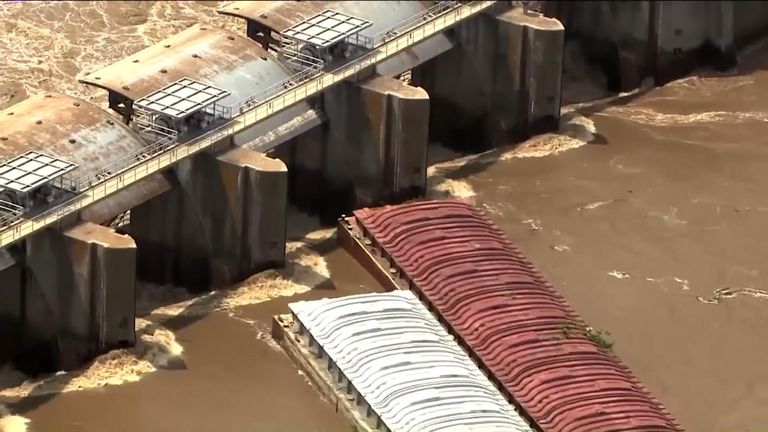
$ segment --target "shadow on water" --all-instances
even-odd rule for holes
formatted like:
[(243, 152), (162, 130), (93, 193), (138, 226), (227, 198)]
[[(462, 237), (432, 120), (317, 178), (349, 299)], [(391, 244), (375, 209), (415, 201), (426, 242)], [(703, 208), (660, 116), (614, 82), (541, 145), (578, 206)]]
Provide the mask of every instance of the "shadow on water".
[[(38, 408), (52, 400), (62, 393), (70, 382), (83, 374), (85, 370), (79, 370), (70, 372), (60, 377), (54, 383), (44, 380), (33, 387), (30, 391), (28, 396), (15, 400), (11, 400), (5, 401), (0, 398), (0, 404), (6, 405), (12, 414), (23, 415)], [(6, 389), (0, 387), (0, 391)]]
[(143, 317), (176, 332), (192, 325), (214, 312), (228, 310), (236, 306), (228, 302), (233, 292), (252, 283), (258, 285), (264, 281), (277, 280), (293, 281), (298, 284), (304, 281), (316, 281), (309, 287), (313, 289), (331, 290), (335, 288), (332, 280), (325, 275), (317, 271), (313, 266), (302, 263), (298, 258), (303, 254), (310, 252), (322, 257), (334, 251), (337, 247), (335, 235), (327, 238), (311, 242), (305, 242), (302, 247), (287, 251), (286, 256), (286, 265), (281, 268), (268, 270), (256, 274), (242, 282), (223, 289), (210, 292), (201, 296), (193, 297), (183, 302), (185, 306), (170, 313), (163, 311), (164, 307), (180, 303), (176, 301), (167, 301), (153, 304), (153, 311), (146, 313)]
[(627, 105), (646, 95), (649, 92), (657, 87), (649, 83), (642, 87), (629, 92), (591, 101), (571, 105), (567, 107), (569, 113), (574, 112), (587, 117), (597, 114), (609, 108), (619, 106)]
[[(555, 134), (573, 137), (590, 137), (585, 145), (599, 145), (604, 146), (610, 144), (606, 137), (590, 128), (585, 124), (570, 121), (577, 116), (589, 117), (611, 107), (629, 104), (652, 89), (647, 88), (637, 90), (629, 93), (610, 97), (586, 103), (575, 104), (565, 108), (560, 120), (560, 130), (552, 132)], [(447, 170), (441, 171), (441, 175), (452, 180), (464, 179), (481, 173), (499, 161), (506, 153), (526, 144), (526, 140), (501, 147), (481, 153), (468, 155), (455, 152), (452, 156), (461, 158), (462, 163)], [(439, 164), (451, 159), (449, 155), (438, 154), (434, 157), (430, 156), (430, 162)]]

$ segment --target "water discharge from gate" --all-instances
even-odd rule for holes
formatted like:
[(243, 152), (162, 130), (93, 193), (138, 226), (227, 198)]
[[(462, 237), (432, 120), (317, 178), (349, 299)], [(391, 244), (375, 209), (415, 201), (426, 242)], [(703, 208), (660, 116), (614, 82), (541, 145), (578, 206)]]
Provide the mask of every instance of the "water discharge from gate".
[[(768, 82), (766, 47), (757, 46), (732, 74), (704, 72), (655, 90), (569, 106), (564, 111), (560, 132), (536, 137), (517, 147), (464, 156), (439, 147), (431, 148), (430, 197), (458, 196), (473, 199), (520, 247), (589, 322), (612, 333), (616, 351), (688, 429), (698, 431), (741, 430), (768, 423), (768, 371), (760, 360), (768, 353), (757, 329), (768, 327), (766, 245), (757, 234), (765, 230), (765, 165), (768, 160), (762, 141), (767, 132)], [(268, 341), (270, 317), (287, 311), (287, 302), (370, 291), (377, 286), (335, 243), (331, 231), (321, 229), (313, 219), (293, 213), (289, 268), (257, 275), (230, 291), (192, 297), (181, 289), (143, 286), (138, 348), (106, 354), (81, 371), (29, 381), (6, 369), (0, 382), (0, 431), (35, 431), (207, 431), (212, 430), (339, 431), (350, 427), (318, 396), (301, 373)], [(0, 52), (5, 60), (0, 66), (0, 109), (41, 91), (60, 90), (103, 105), (103, 93), (75, 83), (73, 77), (115, 61), (198, 22), (217, 24), (244, 33), (238, 22), (214, 14), (215, 2), (59, 2), (3, 4), (0, 8)], [(570, 46), (565, 97), (568, 103), (605, 98), (601, 75), (580, 62)]]

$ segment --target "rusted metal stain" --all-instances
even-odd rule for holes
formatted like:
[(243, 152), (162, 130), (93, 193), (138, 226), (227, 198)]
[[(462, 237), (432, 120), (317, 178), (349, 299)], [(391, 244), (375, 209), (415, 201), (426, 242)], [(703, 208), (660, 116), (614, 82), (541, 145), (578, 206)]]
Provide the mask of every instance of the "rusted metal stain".
[(226, 30), (198, 24), (137, 53), (79, 79), (80, 82), (109, 90), (132, 100), (136, 100), (185, 77), (219, 86), (233, 93), (229, 102), (226, 98), (222, 103), (229, 104), (288, 78), (290, 74), (275, 58), (254, 41)]
[(238, 17), (256, 22), (265, 26), (270, 29), (279, 33), (327, 9), (331, 9), (371, 21), (373, 25), (363, 33), (370, 34), (377, 33), (400, 23), (437, 3), (432, 1), (287, 1), (237, 1), (217, 11), (222, 14)]
[(389, 79), (385, 77), (377, 77), (372, 80), (367, 82), (362, 85), (361, 97), (364, 110), (364, 117), (367, 121), (368, 127), (376, 141), (374, 144), (374, 149), (377, 153), (377, 157), (378, 161), (385, 161), (386, 141), (387, 118), (389, 105), (388, 100), (390, 97), (390, 84)]
[(340, 1), (237, 1), (217, 11), (222, 14), (251, 20), (264, 25), (274, 31), (280, 32), (327, 9), (334, 9)]
[[(362, 1), (238, 1), (218, 10), (222, 14), (242, 18), (262, 25), (278, 33), (327, 9), (332, 9), (371, 21), (373, 25), (361, 33), (372, 36), (385, 31), (405, 21), (436, 4), (434, 1), (388, 1), (384, 2)], [(447, 35), (441, 34), (419, 44), (385, 61), (377, 66), (377, 71), (384, 75), (396, 75), (408, 70), (452, 48), (454, 44)]]
[(659, 401), (655, 399), (623, 363), (600, 342), (566, 301), (503, 234), (474, 207), (460, 201), (429, 201), (354, 211), (354, 220), (361, 228), (366, 241), (390, 263), (390, 273), (397, 274), (426, 304), (467, 349), (474, 359), (485, 368), (507, 397), (543, 430), (557, 432), (634, 431), (681, 431), (680, 427)]
[[(262, 14), (266, 14), (269, 10), (287, 2), (279, 1), (234, 1), (216, 10), (217, 12), (224, 15), (247, 19), (256, 20), (252, 17), (258, 17)], [(319, 1), (311, 3), (331, 3), (329, 2)]]
[(296, 105), (288, 108), (279, 113), (260, 122), (238, 135), (235, 139), (235, 144), (244, 146), (257, 151), (265, 152), (313, 129), (323, 123), (326, 119), (323, 112), (301, 105)]
[[(220, 177), (223, 190), (224, 200), (227, 208), (226, 210), (233, 220), (233, 226), (238, 236), (242, 236), (243, 224), (243, 215), (242, 206), (247, 199), (246, 196), (247, 192), (244, 187), (244, 183), (247, 176), (247, 170), (236, 155), (243, 151), (250, 151), (241, 147), (228, 151), (225, 157), (221, 157), (217, 158), (216, 168)], [(235, 153), (233, 156), (228, 153)]]
[(78, 294), (82, 296), (81, 301), (85, 302), (85, 298), (89, 297), (93, 281), (91, 278), (93, 262), (92, 256), (94, 252), (93, 244), (94, 240), (78, 231), (79, 227), (64, 233), (69, 241), (65, 242), (68, 250), (68, 257), (72, 266), (73, 288), (72, 292), (76, 295)]
[(0, 160), (6, 160), (32, 150), (40, 151), (79, 164), (78, 172), (85, 172), (101, 168), (141, 149), (145, 144), (133, 131), (104, 110), (86, 101), (62, 94), (49, 93), (33, 96), (0, 112)]

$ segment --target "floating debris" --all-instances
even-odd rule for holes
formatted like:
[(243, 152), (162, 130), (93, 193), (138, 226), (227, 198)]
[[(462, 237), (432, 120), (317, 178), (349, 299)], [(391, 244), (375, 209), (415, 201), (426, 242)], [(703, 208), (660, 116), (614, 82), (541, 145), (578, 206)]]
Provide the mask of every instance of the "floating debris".
[(680, 285), (682, 290), (686, 291), (690, 289), (689, 281), (685, 279), (682, 279), (678, 277), (664, 277), (659, 279), (648, 277), (646, 277), (646, 281), (657, 283), (664, 284), (665, 281), (673, 281)]
[(626, 279), (631, 277), (630, 274), (625, 272), (616, 270), (613, 270), (607, 274), (614, 277), (618, 279)]
[(539, 220), (533, 219), (528, 219), (521, 222), (528, 225), (529, 225), (529, 230), (534, 231), (538, 231), (542, 230), (541, 223)]
[(592, 210), (614, 202), (617, 200), (609, 200), (607, 201), (597, 201), (586, 204), (577, 208), (577, 210), (581, 212), (587, 210)]
[(720, 304), (724, 299), (733, 298), (742, 295), (753, 297), (762, 300), (768, 300), (768, 291), (766, 291), (750, 288), (724, 287), (714, 290), (712, 297), (706, 298), (697, 295), (697, 300), (703, 303), (710, 304)]

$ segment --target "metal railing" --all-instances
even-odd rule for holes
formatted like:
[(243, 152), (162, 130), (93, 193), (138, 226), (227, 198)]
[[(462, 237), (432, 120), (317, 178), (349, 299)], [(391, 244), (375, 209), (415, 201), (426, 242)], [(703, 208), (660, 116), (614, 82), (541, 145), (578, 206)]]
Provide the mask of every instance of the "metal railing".
[(226, 108), (228, 115), (226, 118), (233, 119), (263, 102), (268, 100), (283, 92), (303, 83), (311, 79), (321, 72), (324, 66), (324, 61), (307, 55), (302, 54), (297, 51), (287, 50), (281, 50), (278, 54), (278, 58), (284, 62), (295, 67), (299, 71), (288, 77), (253, 94)]
[(148, 144), (144, 147), (128, 154), (95, 171), (90, 172), (74, 179), (74, 191), (79, 193), (98, 184), (127, 169), (134, 165), (152, 157), (178, 144), (177, 141), (178, 136), (177, 131), (154, 124), (140, 114), (135, 119), (134, 124), (140, 136), (142, 136)]
[(347, 37), (345, 40), (348, 44), (357, 46), (369, 49), (375, 48), (375, 41), (373, 37), (361, 33), (357, 33)]
[(283, 44), (277, 51), (277, 59), (294, 71), (302, 71), (308, 69), (319, 70), (324, 67), (324, 61), (313, 56), (301, 53), (298, 43), (295, 41), (291, 41)]
[(4, 200), (0, 200), (0, 227), (4, 227), (9, 225), (21, 218), (24, 211), (23, 207), (13, 203)]
[[(291, 41), (284, 44), (278, 51), (277, 58), (293, 70), (299, 71), (283, 80), (242, 99), (230, 106), (217, 105), (213, 111), (209, 107), (207, 112), (214, 115), (218, 114), (223, 118), (232, 119), (259, 104), (284, 91), (309, 80), (321, 71), (325, 65), (323, 60), (300, 52), (297, 41)], [(346, 38), (348, 43), (366, 48), (373, 49), (394, 37), (438, 15), (459, 7), (461, 3), (457, 1), (442, 1), (398, 24), (373, 36), (368, 36), (359, 33)]]
[(204, 107), (201, 111), (206, 114), (213, 116), (215, 118), (223, 118), (227, 119), (231, 118), (229, 106), (218, 104), (217, 103)]
[(462, 5), (460, 1), (441, 1), (433, 6), (414, 15), (409, 18), (370, 37), (372, 39), (373, 47), (377, 47), (420, 24), (430, 20), (441, 14), (448, 12), (457, 8)]
[[(230, 121), (181, 145), (177, 145), (176, 138), (165, 143), (157, 142), (147, 147), (152, 155), (141, 163), (116, 162), (114, 166), (128, 166), (112, 171), (113, 175), (105, 180), (96, 181), (92, 187), (84, 190), (73, 198), (30, 219), (20, 219), (0, 230), (0, 248), (19, 240), (34, 232), (58, 221), (63, 217), (110, 195), (203, 150), (232, 135), (338, 83), (353, 77), (370, 66), (379, 63), (409, 47), (425, 40), (465, 19), (493, 6), (496, 1), (474, 1), (465, 3), (455, 2), (444, 2), (458, 5), (447, 8), (435, 9), (444, 11), (433, 16), (432, 20), (415, 25), (406, 32), (389, 39), (375, 50), (330, 72), (307, 70), (294, 75), (301, 83), (288, 87), (282, 82), (261, 91), (250, 98), (256, 103), (239, 115), (233, 115)], [(238, 106), (246, 106), (246, 102), (241, 102)], [(110, 171), (106, 168), (99, 171)]]
[(130, 224), (130, 209), (118, 215), (110, 222), (108, 226), (113, 229), (116, 229)]
[(76, 177), (64, 176), (64, 177), (57, 179), (57, 181), (48, 184), (55, 187), (72, 192), (79, 192), (78, 185), (78, 181)]

